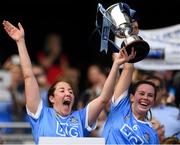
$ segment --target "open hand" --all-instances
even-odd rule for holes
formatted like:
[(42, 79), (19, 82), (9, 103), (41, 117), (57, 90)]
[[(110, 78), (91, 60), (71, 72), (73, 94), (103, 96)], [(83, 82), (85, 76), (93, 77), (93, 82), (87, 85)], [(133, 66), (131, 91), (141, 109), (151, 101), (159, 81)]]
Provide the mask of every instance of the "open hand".
[(8, 21), (4, 20), (3, 23), (4, 28), (7, 33), (13, 40), (18, 41), (22, 39), (24, 39), (24, 30), (21, 24), (19, 22), (18, 24), (18, 28), (13, 25)]

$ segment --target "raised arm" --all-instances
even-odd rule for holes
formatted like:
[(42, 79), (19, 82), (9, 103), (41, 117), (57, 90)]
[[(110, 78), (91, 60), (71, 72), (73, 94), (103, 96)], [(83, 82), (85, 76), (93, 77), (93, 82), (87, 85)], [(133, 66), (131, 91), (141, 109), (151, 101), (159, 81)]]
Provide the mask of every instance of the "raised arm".
[[(128, 89), (131, 83), (132, 79), (132, 77), (134, 69), (133, 64), (129, 63), (125, 63), (123, 69), (119, 78), (117, 84), (115, 88), (114, 97), (114, 101), (116, 101), (124, 91)], [(127, 53), (126, 51), (125, 53)]]
[(113, 94), (117, 76), (120, 65), (124, 63), (129, 61), (130, 59), (134, 58), (135, 54), (133, 49), (132, 53), (128, 56), (128, 55), (124, 48), (122, 48), (114, 60), (111, 70), (107, 78), (101, 93), (99, 97), (90, 102), (89, 107), (88, 117), (88, 121), (89, 125), (92, 125), (98, 117), (98, 116), (106, 104), (107, 103), (108, 103)]
[(21, 65), (24, 79), (25, 83), (25, 88), (26, 104), (28, 108), (31, 112), (35, 114), (37, 110), (38, 106), (40, 102), (40, 98), (39, 87), (32, 70), (31, 60), (30, 60), (28, 52), (26, 46), (25, 41), (25, 37), (24, 30), (21, 24), (19, 23), (18, 22), (18, 27), (16, 27), (9, 22), (7, 21), (3, 21), (3, 25), (5, 30), (10, 37), (16, 42), (18, 49), (20, 60)]

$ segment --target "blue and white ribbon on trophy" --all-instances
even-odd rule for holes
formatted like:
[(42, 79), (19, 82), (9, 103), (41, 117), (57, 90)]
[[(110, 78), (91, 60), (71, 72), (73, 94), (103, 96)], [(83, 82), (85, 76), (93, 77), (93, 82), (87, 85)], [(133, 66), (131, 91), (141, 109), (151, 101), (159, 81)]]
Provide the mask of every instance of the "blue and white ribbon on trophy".
[[(115, 52), (119, 52), (119, 46), (115, 44), (112, 40), (109, 39), (110, 29), (111, 31), (111, 26), (114, 25), (111, 19), (110, 18), (109, 14), (103, 7), (99, 2), (98, 7), (98, 11), (100, 11), (103, 16), (103, 21), (101, 31), (102, 29), (101, 33), (101, 37), (100, 52), (105, 51), (107, 54), (108, 48), (108, 44), (109, 42), (114, 45), (113, 50)], [(128, 15), (128, 16), (132, 18), (132, 20), (135, 20), (135, 15), (136, 11), (132, 9), (130, 9), (130, 7), (125, 3), (119, 3), (120, 8), (121, 6), (122, 11), (125, 11)], [(96, 27), (99, 27), (97, 23), (97, 19), (96, 22)]]

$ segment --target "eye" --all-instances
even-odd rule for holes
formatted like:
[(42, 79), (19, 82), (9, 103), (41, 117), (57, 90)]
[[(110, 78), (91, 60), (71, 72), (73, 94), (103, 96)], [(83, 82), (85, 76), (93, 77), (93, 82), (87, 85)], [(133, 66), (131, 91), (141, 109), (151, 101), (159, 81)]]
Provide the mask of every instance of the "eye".
[(58, 91), (62, 93), (65, 91), (62, 89), (60, 90)]
[(68, 93), (73, 94), (73, 91), (71, 90), (68, 91), (70, 92)]
[(153, 98), (155, 96), (152, 94), (148, 94), (148, 98), (149, 97)]
[(142, 96), (145, 94), (142, 92), (138, 93)]

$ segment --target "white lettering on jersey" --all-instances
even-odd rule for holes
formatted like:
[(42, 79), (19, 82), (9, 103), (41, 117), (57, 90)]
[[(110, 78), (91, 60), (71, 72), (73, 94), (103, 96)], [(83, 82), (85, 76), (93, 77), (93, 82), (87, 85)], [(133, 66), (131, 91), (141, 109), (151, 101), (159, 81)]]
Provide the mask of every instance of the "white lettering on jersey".
[(78, 127), (77, 125), (72, 125), (65, 123), (59, 123), (57, 120), (56, 134), (63, 137), (69, 136), (72, 137), (78, 137), (79, 136)]
[(124, 124), (122, 128), (120, 130), (128, 139), (131, 144), (135, 144), (134, 145), (138, 143), (139, 144), (143, 144), (144, 142), (142, 138), (137, 135), (134, 131), (138, 129), (138, 127), (139, 126), (135, 125), (131, 128), (131, 127), (127, 125), (129, 124)]

